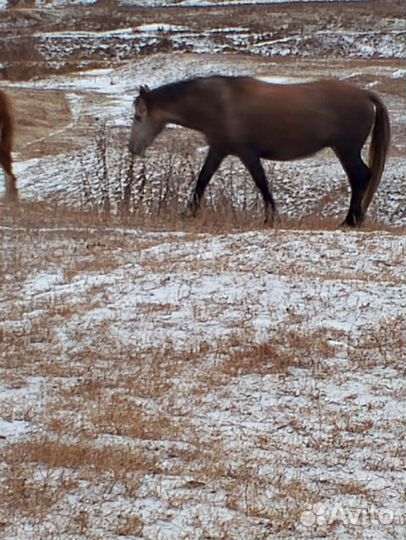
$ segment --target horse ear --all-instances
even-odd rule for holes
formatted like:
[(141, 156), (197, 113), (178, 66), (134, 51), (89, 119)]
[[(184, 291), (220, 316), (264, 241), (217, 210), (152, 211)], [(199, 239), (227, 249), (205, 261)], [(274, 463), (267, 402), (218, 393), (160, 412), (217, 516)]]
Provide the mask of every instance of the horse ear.
[(139, 93), (140, 97), (145, 97), (145, 96), (150, 90), (150, 88), (146, 85), (141, 85), (140, 88)]
[(147, 103), (144, 98), (140, 95), (138, 99), (137, 100), (137, 109), (140, 114), (146, 113), (148, 110)]
[(149, 91), (149, 87), (145, 85), (139, 87), (139, 94), (137, 98), (136, 99), (136, 103), (138, 110), (140, 113), (144, 113), (148, 111), (147, 103), (147, 99)]
[(141, 92), (141, 88), (140, 91), (139, 95), (136, 99), (135, 102), (135, 106), (138, 112), (138, 113), (142, 114), (147, 112), (147, 102), (145, 98), (146, 94)]

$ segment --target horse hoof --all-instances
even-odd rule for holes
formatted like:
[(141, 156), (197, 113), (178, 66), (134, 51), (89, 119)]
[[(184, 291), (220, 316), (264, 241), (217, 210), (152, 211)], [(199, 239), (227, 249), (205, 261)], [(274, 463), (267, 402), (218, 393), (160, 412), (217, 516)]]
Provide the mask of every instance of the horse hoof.
[(360, 217), (358, 220), (355, 216), (351, 215), (352, 216), (347, 216), (347, 218), (342, 222), (341, 227), (342, 228), (349, 228), (353, 229), (355, 228), (359, 228), (362, 226), (364, 219)]
[(20, 200), (17, 192), (15, 193), (6, 193), (4, 198), (5, 198), (6, 203), (13, 206), (19, 206), (20, 204)]

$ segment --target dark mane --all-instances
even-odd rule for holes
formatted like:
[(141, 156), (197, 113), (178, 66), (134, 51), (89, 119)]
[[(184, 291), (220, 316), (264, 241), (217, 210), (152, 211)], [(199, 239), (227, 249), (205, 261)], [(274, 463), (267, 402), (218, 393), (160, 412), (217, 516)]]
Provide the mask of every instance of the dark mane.
[(186, 79), (166, 84), (150, 91), (149, 95), (152, 101), (158, 105), (162, 103), (177, 101), (183, 101), (195, 95), (194, 92), (207, 92), (212, 93), (213, 91), (217, 93), (223, 85), (234, 84), (238, 80), (251, 79), (248, 77), (236, 77), (224, 75), (214, 75), (206, 77), (199, 77)]

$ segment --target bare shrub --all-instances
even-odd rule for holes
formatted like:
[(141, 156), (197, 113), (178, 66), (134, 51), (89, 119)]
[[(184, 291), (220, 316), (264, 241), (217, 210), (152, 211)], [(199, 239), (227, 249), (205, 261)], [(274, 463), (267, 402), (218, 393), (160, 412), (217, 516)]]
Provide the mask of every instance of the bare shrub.
[[(188, 207), (198, 175), (203, 163), (204, 154), (190, 149), (190, 145), (186, 144), (182, 141), (171, 141), (163, 148), (152, 149), (148, 157), (144, 159), (137, 158), (129, 154), (126, 149), (127, 144), (126, 135), (114, 133), (102, 122), (98, 128), (89, 150), (79, 157), (82, 166), (81, 189), (82, 207), (106, 214), (152, 222), (163, 221), (174, 224), (190, 215)], [(247, 225), (264, 221), (264, 212), (262, 199), (248, 174), (238, 159), (229, 157), (213, 178), (205, 193), (199, 214), (199, 219), (205, 221), (205, 215), (212, 221), (218, 219), (233, 225)], [(272, 182), (272, 165), (268, 164), (268, 174)]]

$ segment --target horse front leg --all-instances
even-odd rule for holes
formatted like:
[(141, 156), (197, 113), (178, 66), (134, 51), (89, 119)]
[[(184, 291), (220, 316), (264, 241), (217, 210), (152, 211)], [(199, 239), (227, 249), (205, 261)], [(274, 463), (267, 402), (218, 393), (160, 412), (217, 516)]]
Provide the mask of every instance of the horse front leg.
[(192, 198), (189, 204), (189, 209), (194, 217), (195, 217), (199, 208), (205, 190), (210, 180), (222, 162), (225, 156), (221, 153), (211, 148), (209, 148), (208, 154), (198, 177)]
[(12, 163), (11, 156), (10, 152), (0, 149), (0, 162), (4, 170), (5, 178), (5, 195), (8, 200), (12, 202), (17, 203), (19, 199), (17, 185), (17, 181), (15, 176), (12, 171)]
[(239, 156), (239, 157), (249, 172), (261, 194), (264, 202), (265, 222), (267, 224), (273, 225), (276, 206), (271, 191), (270, 191), (266, 175), (260, 160), (255, 154), (246, 154)]
[(16, 181), (16, 177), (12, 174), (5, 173), (5, 178), (6, 198), (10, 201), (14, 203), (18, 203), (19, 199), (18, 188), (17, 190)]

